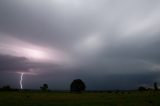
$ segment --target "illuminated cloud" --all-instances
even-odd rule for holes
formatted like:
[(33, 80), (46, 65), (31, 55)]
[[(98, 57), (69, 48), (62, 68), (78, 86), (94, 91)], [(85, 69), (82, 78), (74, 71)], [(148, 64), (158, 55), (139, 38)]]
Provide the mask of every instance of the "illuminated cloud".
[(30, 60), (30, 61), (47, 62), (55, 62), (60, 64), (60, 63), (68, 61), (65, 59), (67, 59), (67, 55), (66, 55), (58, 50), (53, 49), (45, 47), (34, 45), (36, 44), (29, 43), (10, 36), (4, 34), (1, 39), (0, 46), (0, 53), (5, 55), (5, 54), (13, 56), (22, 57), (24, 57)]
[(33, 74), (45, 71), (48, 69), (53, 69), (57, 67), (59, 67), (59, 65), (55, 63), (49, 63), (35, 62), (31, 61), (24, 57), (19, 57), (7, 55), (4, 55), (0, 54), (0, 71), (3, 72), (7, 72), (18, 73), (22, 72), (24, 73)]

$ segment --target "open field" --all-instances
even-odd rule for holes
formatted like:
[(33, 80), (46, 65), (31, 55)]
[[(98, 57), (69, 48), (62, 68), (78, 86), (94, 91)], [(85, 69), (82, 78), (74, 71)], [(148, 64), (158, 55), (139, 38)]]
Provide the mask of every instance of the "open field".
[(148, 91), (140, 92), (136, 91), (128, 92), (117, 92), (119, 93), (114, 92), (110, 93), (111, 92), (89, 92), (78, 94), (79, 93), (75, 93), (55, 92), (28, 92), (26, 91), (22, 92), (14, 91), (8, 92), (3, 91), (1, 92), (0, 93), (0, 106), (159, 106), (160, 104), (160, 91)]

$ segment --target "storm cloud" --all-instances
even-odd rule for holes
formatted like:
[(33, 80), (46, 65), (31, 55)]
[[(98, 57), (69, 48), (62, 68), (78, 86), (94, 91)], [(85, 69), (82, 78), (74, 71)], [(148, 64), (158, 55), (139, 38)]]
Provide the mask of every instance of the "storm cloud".
[[(0, 55), (0, 72), (9, 71), (11, 70), (15, 72), (30, 72), (31, 68), (34, 73), (42, 73), (36, 76), (37, 80), (31, 77), (26, 82), (26, 88), (36, 88), (32, 83), (33, 79), (38, 84), (44, 81), (48, 82), (49, 84), (62, 82), (56, 86), (52, 86), (52, 88), (59, 89), (64, 88), (68, 89), (67, 85), (72, 80), (76, 78), (80, 78), (84, 79), (88, 86), (88, 89), (112, 89), (116, 88), (131, 89), (141, 85), (150, 85), (155, 81), (159, 81), (160, 73), (159, 75), (160, 67), (160, 13), (159, 15), (160, 8), (160, 1), (156, 0), (152, 1), (148, 0), (86, 0), (36, 0), (16, 0), (12, 1), (8, 0), (0, 0), (0, 53), (3, 55)], [(34, 52), (38, 57), (32, 60)], [(26, 52), (29, 48), (33, 53), (30, 54)], [(43, 60), (35, 60), (43, 57)], [(34, 71), (38, 69), (42, 71)], [(5, 83), (5, 81), (1, 81), (1, 83)], [(119, 81), (123, 84), (118, 84)], [(106, 82), (106, 85), (102, 84)], [(39, 52), (36, 51), (43, 51)]]
[(57, 64), (51, 63), (53, 64), (45, 63), (37, 62), (33, 62), (24, 57), (19, 57), (7, 55), (2, 55), (1, 53), (0, 58), (0, 71), (4, 72), (7, 71), (5, 72), (10, 72), (15, 73), (15, 72), (19, 73), (22, 72), (27, 74), (27, 73), (31, 74), (35, 74), (36, 71), (43, 71), (41, 70), (45, 71), (51, 69), (55, 69), (59, 66)]

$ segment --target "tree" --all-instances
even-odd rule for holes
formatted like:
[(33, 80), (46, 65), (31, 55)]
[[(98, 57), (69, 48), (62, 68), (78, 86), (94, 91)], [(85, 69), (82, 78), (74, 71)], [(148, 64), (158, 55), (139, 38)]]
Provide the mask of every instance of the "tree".
[(43, 91), (47, 91), (48, 89), (48, 84), (43, 84), (43, 86), (39, 88)]
[(74, 80), (73, 80), (70, 86), (70, 90), (76, 92), (86, 91), (85, 90), (86, 87), (84, 83), (81, 79), (76, 79)]
[(145, 87), (141, 86), (137, 89), (140, 91), (146, 91), (147, 89)]
[(10, 91), (11, 89), (12, 88), (8, 85), (4, 86), (3, 85), (2, 90)]
[(154, 82), (154, 89), (157, 90), (158, 90), (157, 82)]

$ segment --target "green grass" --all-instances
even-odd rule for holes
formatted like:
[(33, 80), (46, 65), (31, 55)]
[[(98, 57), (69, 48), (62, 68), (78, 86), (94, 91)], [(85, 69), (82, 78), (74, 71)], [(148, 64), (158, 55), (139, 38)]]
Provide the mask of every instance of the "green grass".
[(0, 92), (0, 106), (160, 106), (160, 93), (159, 91), (155, 92), (154, 91), (136, 92), (132, 92), (126, 93), (128, 92), (122, 93), (106, 93), (108, 92), (96, 93), (97, 92), (87, 93), (89, 92), (79, 94), (73, 93), (55, 92), (29, 92), (25, 91), (27, 92)]

